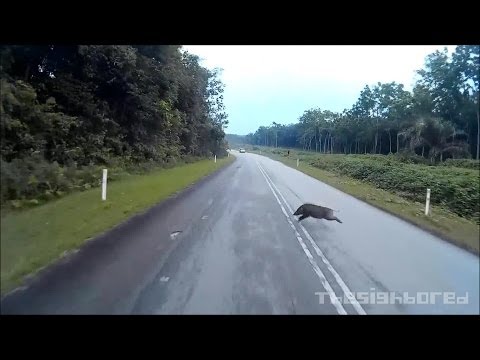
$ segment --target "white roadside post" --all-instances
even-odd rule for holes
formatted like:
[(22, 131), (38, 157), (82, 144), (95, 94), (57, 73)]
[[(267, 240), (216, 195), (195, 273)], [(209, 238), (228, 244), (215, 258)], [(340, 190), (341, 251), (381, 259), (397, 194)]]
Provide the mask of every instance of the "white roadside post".
[(105, 201), (106, 199), (107, 181), (107, 169), (103, 169), (102, 189), (102, 200)]
[(217, 161), (216, 154), (214, 157), (214, 161), (216, 164)]
[(299, 167), (299, 159), (297, 157), (297, 167)]
[(429, 213), (430, 199), (430, 195), (431, 191), (428, 187), (427, 192), (426, 199), (425, 214), (426, 215), (430, 214)]

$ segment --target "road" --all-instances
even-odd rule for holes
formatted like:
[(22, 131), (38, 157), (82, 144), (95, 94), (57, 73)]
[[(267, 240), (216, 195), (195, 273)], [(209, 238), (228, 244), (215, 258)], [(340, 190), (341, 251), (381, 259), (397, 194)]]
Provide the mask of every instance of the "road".
[[(2, 299), (2, 314), (331, 314), (363, 315), (368, 314), (479, 314), (479, 258), (438, 238), (283, 164), (258, 155), (236, 153), (237, 160), (231, 165), (179, 195), (132, 219), (102, 236), (89, 242), (79, 251), (44, 271), (25, 286)], [(302, 202), (311, 202), (337, 209), (343, 224), (309, 218), (300, 223), (291, 215)]]

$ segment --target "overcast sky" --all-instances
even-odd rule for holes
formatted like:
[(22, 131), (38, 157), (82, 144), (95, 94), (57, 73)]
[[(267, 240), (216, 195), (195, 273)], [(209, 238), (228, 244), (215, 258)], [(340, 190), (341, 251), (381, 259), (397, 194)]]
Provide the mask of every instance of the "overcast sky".
[[(423, 67), (426, 56), (438, 49), (442, 49), (446, 46), (252, 46), (183, 46), (186, 50), (199, 56), (202, 60), (201, 64), (208, 68), (223, 68), (221, 79), (225, 85), (224, 102), (230, 123), (225, 132), (244, 135), (255, 130), (261, 125), (270, 125), (273, 121), (284, 124), (295, 123), (305, 110), (315, 107), (340, 112), (354, 104), (364, 86), (393, 81), (404, 84), (406, 90), (411, 90), (416, 78), (415, 71)], [(447, 46), (451, 53), (456, 46)]]

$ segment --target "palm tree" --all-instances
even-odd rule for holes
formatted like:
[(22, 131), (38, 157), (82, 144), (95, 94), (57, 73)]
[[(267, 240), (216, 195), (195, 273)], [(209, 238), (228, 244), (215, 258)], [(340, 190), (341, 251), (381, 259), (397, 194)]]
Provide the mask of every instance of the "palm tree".
[[(419, 120), (412, 126), (411, 126), (399, 134), (408, 140), (412, 151), (413, 151), (422, 145), (422, 157), (424, 156), (424, 152), (426, 145), (428, 148), (428, 155), (432, 164), (439, 155), (441, 161), (443, 161), (443, 156), (445, 152), (454, 153), (466, 153), (467, 151), (465, 142), (461, 141), (455, 141), (454, 136), (458, 132), (450, 122), (441, 120), (440, 118), (427, 117)], [(448, 141), (449, 139), (453, 139), (453, 141)]]

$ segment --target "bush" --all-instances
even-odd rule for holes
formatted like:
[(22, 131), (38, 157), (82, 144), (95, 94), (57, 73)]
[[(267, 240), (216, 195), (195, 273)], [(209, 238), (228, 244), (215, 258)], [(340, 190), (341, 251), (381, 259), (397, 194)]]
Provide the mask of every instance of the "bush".
[(439, 164), (439, 165), (443, 166), (447, 166), (464, 168), (480, 170), (480, 161), (472, 159), (454, 159), (450, 158), (445, 161)]
[(19, 209), (38, 205), (75, 191), (83, 191), (101, 186), (103, 168), (108, 168), (108, 182), (116, 181), (130, 174), (144, 174), (160, 168), (171, 168), (178, 165), (192, 163), (198, 161), (203, 158), (198, 156), (170, 157), (165, 161), (161, 162), (151, 160), (136, 163), (126, 158), (117, 158), (107, 159), (107, 165), (101, 166), (97, 165), (79, 166), (74, 162), (66, 166), (61, 166), (56, 162), (50, 163), (37, 153), (36, 155), (15, 159), (10, 162), (0, 159), (1, 180), (0, 203), (3, 208)]
[(403, 163), (392, 157), (386, 156), (375, 158), (370, 157), (340, 156), (322, 156), (311, 161), (312, 165), (322, 169), (371, 183), (380, 188), (394, 192), (413, 201), (424, 202), (427, 188), (431, 188), (431, 203), (441, 205), (461, 216), (479, 221), (479, 173), (475, 170), (455, 167), (441, 166), (432, 166)]
[(408, 152), (403, 152), (405, 151), (394, 154), (390, 154), (386, 156), (392, 158), (399, 162), (409, 164), (418, 164), (429, 165), (429, 166), (433, 165), (429, 160), (421, 156), (414, 153)]
[[(1, 159), (1, 192), (0, 199), (3, 207), (9, 201), (13, 207), (18, 208), (28, 204), (33, 205), (53, 199), (75, 190), (85, 190), (95, 187), (100, 186), (101, 180), (101, 167), (94, 166), (80, 167), (74, 165), (66, 167), (61, 167), (57, 162), (49, 163), (42, 156), (34, 155), (34, 156), (17, 159), (7, 162)], [(113, 180), (117, 177), (114, 170), (111, 175), (109, 180)]]

